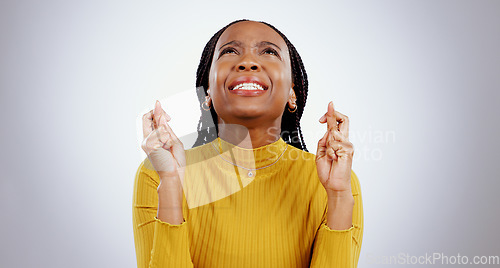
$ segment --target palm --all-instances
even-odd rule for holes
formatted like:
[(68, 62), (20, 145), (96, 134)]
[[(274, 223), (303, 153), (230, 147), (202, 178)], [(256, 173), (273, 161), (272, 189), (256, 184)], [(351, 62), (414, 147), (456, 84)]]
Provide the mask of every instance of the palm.
[(170, 168), (165, 171), (170, 172), (178, 172), (180, 168), (185, 166), (185, 152), (183, 146), (179, 144), (175, 143), (170, 147), (166, 144), (161, 148), (159, 149), (166, 151), (165, 153), (166, 157), (166, 163)]
[(329, 160), (327, 155), (325, 155), (317, 158), (316, 162), (317, 166), (317, 170), (320, 181), (325, 188), (334, 191), (340, 191), (349, 190), (350, 184), (347, 184), (347, 181), (344, 179), (351, 174), (346, 174), (346, 170), (350, 171), (350, 167), (345, 167), (345, 160), (339, 163), (338, 159), (336, 160)]

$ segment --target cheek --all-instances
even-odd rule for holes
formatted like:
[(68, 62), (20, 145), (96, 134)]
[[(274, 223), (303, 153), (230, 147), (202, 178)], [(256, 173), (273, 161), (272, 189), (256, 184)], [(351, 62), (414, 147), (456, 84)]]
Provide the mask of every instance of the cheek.
[(212, 88), (224, 88), (224, 85), (227, 77), (230, 70), (228, 65), (229, 64), (221, 62), (216, 63), (218, 64), (213, 64), (210, 71), (209, 78), (209, 87)]
[(277, 65), (273, 67), (275, 68), (270, 68), (268, 69), (268, 73), (273, 82), (273, 87), (274, 87), (279, 90), (283, 90), (286, 94), (289, 94), (289, 91), (292, 86), (292, 81), (291, 70), (282, 64), (275, 64)]

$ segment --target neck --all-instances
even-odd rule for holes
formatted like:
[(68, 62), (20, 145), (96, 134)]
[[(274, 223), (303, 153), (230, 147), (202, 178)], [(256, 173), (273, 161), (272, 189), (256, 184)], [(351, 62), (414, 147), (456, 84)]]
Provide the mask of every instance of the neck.
[(245, 126), (238, 124), (232, 124), (226, 123), (222, 120), (219, 119), (218, 130), (219, 137), (224, 140), (230, 143), (238, 146), (243, 148), (250, 149), (261, 147), (272, 143), (276, 141), (280, 138), (281, 128), (281, 118), (279, 118), (271, 123), (266, 125), (252, 126)]

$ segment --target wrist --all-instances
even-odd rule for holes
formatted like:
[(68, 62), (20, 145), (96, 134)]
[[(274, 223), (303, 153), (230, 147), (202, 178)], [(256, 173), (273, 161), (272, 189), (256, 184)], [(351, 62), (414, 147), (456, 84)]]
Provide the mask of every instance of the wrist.
[(173, 170), (175, 171), (156, 171), (159, 176), (161, 179), (166, 178), (164, 179), (173, 178), (177, 178), (179, 175), (177, 170)]
[(160, 184), (157, 189), (158, 197), (158, 212), (160, 213), (161, 211), (165, 212), (175, 210), (182, 210), (183, 188), (179, 181), (171, 180), (162, 180)]
[(347, 208), (351, 208), (353, 207), (355, 202), (353, 197), (350, 191), (348, 192), (350, 193), (331, 193), (327, 195), (328, 199), (328, 203), (329, 207), (333, 208), (334, 207), (341, 208), (339, 207)]
[(350, 197), (328, 197), (328, 206), (331, 208), (336, 208), (351, 209), (354, 207), (355, 201), (353, 197), (352, 196)]
[(329, 199), (344, 199), (348, 200), (349, 199), (353, 199), (352, 192), (350, 188), (349, 189), (340, 191), (331, 190), (327, 189), (326, 192)]
[(183, 189), (182, 185), (178, 177), (162, 177), (161, 179), (160, 177), (160, 182), (157, 188), (157, 192), (160, 196), (163, 193), (173, 193), (177, 192), (182, 193)]

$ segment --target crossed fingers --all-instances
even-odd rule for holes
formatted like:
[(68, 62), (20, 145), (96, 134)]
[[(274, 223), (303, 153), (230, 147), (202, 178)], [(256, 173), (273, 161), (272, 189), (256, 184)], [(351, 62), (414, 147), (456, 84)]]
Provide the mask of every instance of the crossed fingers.
[(327, 111), (319, 120), (320, 123), (327, 123), (328, 132), (332, 135), (335, 140), (343, 142), (349, 142), (349, 120), (347, 116), (339, 112), (334, 110), (333, 102), (330, 102)]

